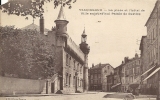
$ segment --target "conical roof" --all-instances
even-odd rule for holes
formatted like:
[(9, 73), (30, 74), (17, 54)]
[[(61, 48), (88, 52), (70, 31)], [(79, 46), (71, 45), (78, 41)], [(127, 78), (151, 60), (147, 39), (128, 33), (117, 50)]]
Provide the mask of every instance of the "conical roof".
[(88, 36), (85, 34), (85, 30), (84, 28), (82, 35), (82, 36), (86, 37), (84, 36)]
[(58, 15), (57, 20), (66, 20), (63, 8), (62, 4)]

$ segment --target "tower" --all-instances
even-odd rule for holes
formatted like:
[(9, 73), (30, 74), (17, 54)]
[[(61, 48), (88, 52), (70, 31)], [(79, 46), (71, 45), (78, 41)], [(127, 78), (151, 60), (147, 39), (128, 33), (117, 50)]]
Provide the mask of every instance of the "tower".
[[(55, 47), (56, 56), (57, 58), (61, 58), (61, 55), (57, 55), (63, 53), (60, 51), (63, 51), (63, 47), (67, 44), (66, 43), (68, 37), (67, 30), (67, 24), (70, 23), (66, 20), (63, 8), (63, 6), (62, 4), (57, 18), (55, 21), (54, 21), (56, 25), (56, 28), (54, 29), (56, 32), (56, 44), (55, 42), (56, 48)], [(60, 88), (58, 89), (63, 90), (63, 84), (64, 84), (63, 82), (63, 65), (61, 65), (59, 66), (55, 66), (59, 68), (59, 69), (58, 74), (58, 76), (62, 76), (62, 77), (59, 77), (59, 82), (58, 82), (60, 86)], [(57, 59), (56, 62), (60, 62), (61, 60), (62, 59)], [(60, 68), (58, 67), (62, 67)]]
[(90, 48), (86, 42), (87, 40), (87, 35), (85, 34), (85, 30), (84, 28), (83, 34), (81, 36), (81, 41), (80, 48), (84, 54), (85, 55), (84, 59), (85, 57), (84, 62), (84, 72), (83, 70), (84, 74), (83, 73), (84, 77), (83, 75), (84, 80), (84, 91), (88, 91), (88, 84), (89, 86), (88, 81), (89, 81), (88, 78), (88, 56), (90, 49)]
[(67, 32), (67, 24), (70, 23), (66, 20), (65, 15), (63, 10), (63, 6), (62, 4), (57, 18), (55, 21), (56, 25), (56, 35), (62, 37), (63, 38), (67, 38), (68, 37)]

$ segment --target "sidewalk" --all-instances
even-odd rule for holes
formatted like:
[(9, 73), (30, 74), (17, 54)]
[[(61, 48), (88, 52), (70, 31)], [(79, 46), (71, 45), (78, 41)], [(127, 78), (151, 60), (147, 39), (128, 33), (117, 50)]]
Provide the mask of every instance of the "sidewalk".
[(156, 95), (141, 95), (137, 96), (134, 97), (138, 98), (156, 98), (158, 96)]
[(88, 91), (88, 92), (79, 93), (75, 93), (61, 94), (54, 94), (56, 93), (48, 94), (18, 94), (12, 95), (14, 94), (8, 95), (4, 95), (0, 96), (1, 97), (24, 97), (25, 96), (29, 97), (32, 96), (30, 97), (35, 96), (33, 97), (42, 96), (57, 96), (70, 95), (78, 95), (91, 94), (96, 94), (100, 92), (96, 91), (98, 92), (92, 92)]

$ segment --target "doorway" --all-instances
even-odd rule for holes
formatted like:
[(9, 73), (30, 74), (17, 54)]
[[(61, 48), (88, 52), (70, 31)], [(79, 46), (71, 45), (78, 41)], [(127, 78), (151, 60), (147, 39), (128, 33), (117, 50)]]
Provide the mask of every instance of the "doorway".
[(75, 79), (75, 92), (77, 92), (77, 76)]
[(54, 84), (55, 83), (51, 83), (51, 93), (54, 93), (54, 88), (55, 90)]

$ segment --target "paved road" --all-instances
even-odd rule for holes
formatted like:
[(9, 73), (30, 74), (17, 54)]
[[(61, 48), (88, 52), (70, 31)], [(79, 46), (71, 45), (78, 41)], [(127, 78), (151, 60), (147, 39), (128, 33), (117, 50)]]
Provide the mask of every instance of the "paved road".
[[(65, 95), (59, 95), (45, 96), (35, 95), (34, 97), (33, 95), (27, 96), (13, 97), (4, 97), (6, 98), (1, 97), (0, 100), (121, 100), (119, 99), (108, 98), (104, 98), (102, 97), (108, 93), (102, 92), (95, 92), (97, 93), (92, 93), (84, 94), (86, 93), (79, 94)], [(150, 98), (152, 99), (146, 98), (139, 98), (135, 100), (157, 100), (154, 98)]]

